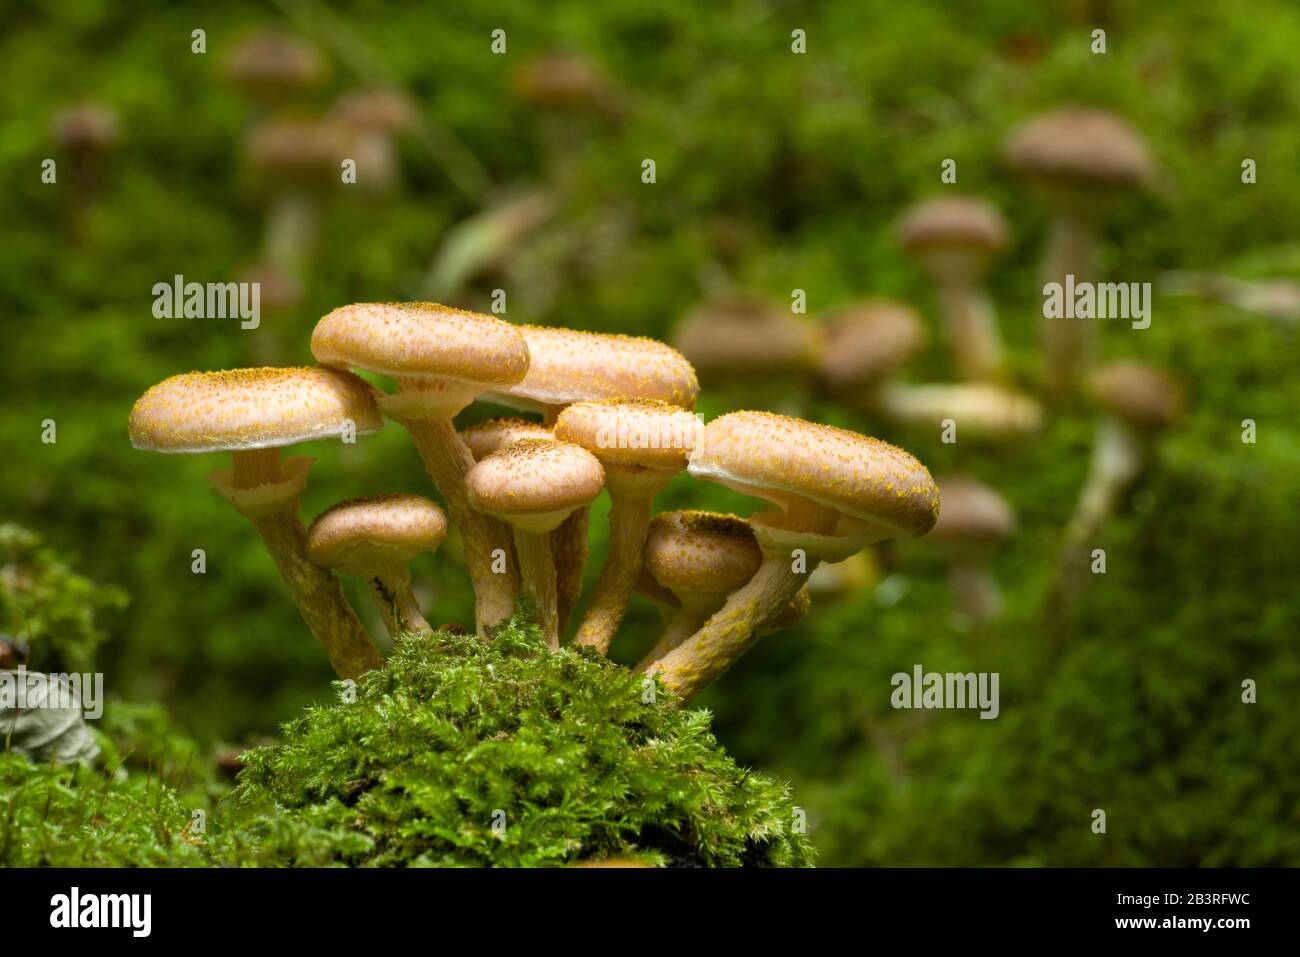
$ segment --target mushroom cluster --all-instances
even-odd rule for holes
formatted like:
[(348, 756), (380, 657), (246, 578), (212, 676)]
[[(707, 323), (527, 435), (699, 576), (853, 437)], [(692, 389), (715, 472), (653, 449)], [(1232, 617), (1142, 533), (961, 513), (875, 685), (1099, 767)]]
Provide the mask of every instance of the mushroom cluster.
[[(821, 562), (841, 562), (875, 541), (923, 536), (939, 517), (938, 490), (927, 469), (909, 453), (870, 437), (786, 416), (756, 412), (728, 413), (706, 425), (692, 412), (700, 387), (689, 360), (657, 340), (508, 324), (500, 319), (431, 303), (359, 303), (335, 309), (318, 322), (310, 344), (319, 367), (184, 374), (148, 389), (131, 412), (129, 432), (136, 447), (165, 452), (231, 451), (234, 464), (209, 480), (257, 528), (309, 627), (340, 675), (353, 678), (383, 661), (344, 597), (334, 571), (367, 580), (395, 642), (431, 631), (411, 588), (410, 560), (439, 546), (451, 523), (459, 528), (475, 598), (476, 628), (483, 640), (527, 598), (550, 648), (559, 649), (578, 601), (587, 553), (587, 509), (603, 490), (609, 494), (610, 551), (571, 643), (606, 654), (634, 592), (647, 593), (672, 618), (666, 631), (637, 667), (685, 702), (724, 672), (760, 636), (797, 622), (809, 609), (807, 579)], [(380, 429), (384, 414), (407, 429), (447, 510), (418, 495), (383, 494), (348, 500), (326, 510), (305, 530), (297, 510), (312, 459), (280, 457), (279, 447), (319, 438), (351, 440)], [(654, 497), (680, 474), (725, 485), (770, 506), (750, 517), (694, 512), (653, 513)], [(456, 415), (480, 397), (533, 412), (538, 419), (497, 418), (457, 431)], [(392, 391), (380, 391), (350, 370), (390, 377)]]

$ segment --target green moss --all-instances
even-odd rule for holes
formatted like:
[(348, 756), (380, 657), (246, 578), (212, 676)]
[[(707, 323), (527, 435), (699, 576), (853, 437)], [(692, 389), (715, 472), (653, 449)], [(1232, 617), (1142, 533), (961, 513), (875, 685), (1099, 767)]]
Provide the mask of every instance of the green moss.
[(809, 842), (792, 827), (802, 817), (782, 784), (740, 768), (720, 749), (710, 731), (708, 712), (676, 709), (663, 693), (644, 703), (642, 679), (599, 656), (568, 650), (547, 654), (538, 630), (515, 619), (489, 643), (445, 632), (404, 641), (382, 670), (362, 678), (353, 701), (315, 707), (285, 727), (283, 743), (251, 750), (236, 794), (242, 807), (263, 813), (248, 833), (257, 838), (259, 863), (475, 866), (537, 866), (617, 855), (636, 855), (647, 863), (731, 866), (808, 865), (813, 857)]

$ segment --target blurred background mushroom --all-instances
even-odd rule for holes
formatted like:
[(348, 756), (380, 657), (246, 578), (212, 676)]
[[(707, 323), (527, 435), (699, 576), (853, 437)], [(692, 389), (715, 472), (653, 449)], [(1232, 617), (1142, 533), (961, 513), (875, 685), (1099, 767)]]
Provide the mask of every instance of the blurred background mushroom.
[(1014, 512), (1005, 499), (990, 487), (969, 476), (951, 476), (938, 479), (941, 507), (939, 519), (923, 541), (937, 549), (948, 563), (954, 610), (964, 620), (975, 625), (982, 625), (1000, 618), (1003, 612), (1002, 593), (987, 564), (997, 548), (1015, 533), (1017, 524)]
[(61, 109), (51, 120), (51, 133), (64, 165), (62, 173), (63, 181), (68, 184), (70, 195), (65, 207), (69, 225), (69, 234), (75, 244), (89, 242), (88, 221), (101, 189), (107, 157), (117, 144), (119, 137), (119, 121), (117, 111), (110, 105), (93, 101), (85, 101)]

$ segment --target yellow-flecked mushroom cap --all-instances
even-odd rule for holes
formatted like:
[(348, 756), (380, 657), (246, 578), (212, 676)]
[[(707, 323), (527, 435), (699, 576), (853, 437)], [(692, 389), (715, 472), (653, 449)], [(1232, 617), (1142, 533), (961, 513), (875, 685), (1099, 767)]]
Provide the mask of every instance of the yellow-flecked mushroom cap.
[(1009, 227), (1001, 213), (989, 203), (969, 197), (924, 199), (908, 209), (899, 221), (898, 230), (900, 243), (905, 249), (917, 252), (928, 249), (954, 247), (963, 247), (982, 250), (992, 253), (1003, 249), (1009, 241)]
[(506, 445), (522, 439), (547, 439), (555, 437), (551, 428), (536, 422), (517, 417), (501, 417), (487, 420), (459, 431), (460, 436), (470, 450), (475, 460), (480, 460)]
[(652, 520), (644, 552), (645, 566), (659, 584), (675, 593), (727, 594), (740, 588), (756, 573), (762, 561), (762, 555), (753, 531), (748, 522), (734, 515), (702, 511), (683, 510), (663, 513)]
[(446, 516), (435, 503), (419, 495), (387, 494), (350, 499), (331, 507), (316, 518), (307, 531), (308, 554), (313, 562), (324, 567), (342, 569), (356, 574), (367, 575), (378, 561), (406, 563), (422, 552), (435, 550), (445, 537), (448, 527)]
[(889, 300), (866, 300), (839, 307), (830, 316), (827, 344), (821, 364), (821, 376), (828, 386), (838, 391), (872, 384), (890, 376), (908, 362), (924, 344), (925, 334), (923, 324), (913, 309), (902, 303)]
[(495, 386), (520, 383), (529, 367), (529, 347), (514, 326), (493, 317), (433, 303), (410, 302), (406, 303), (359, 303), (336, 308), (318, 322), (312, 334), (311, 350), (321, 364), (338, 367), (355, 367), (401, 378), (429, 378), (450, 379)]
[(1092, 379), (1092, 388), (1099, 404), (1108, 412), (1118, 417), (1134, 428), (1153, 431), (1169, 427), (1178, 421), (1184, 412), (1185, 398), (1181, 385), (1169, 376), (1149, 365), (1136, 361), (1118, 361), (1097, 370)]
[(376, 404), (377, 392), (367, 382), (350, 373), (333, 369), (305, 368), (260, 368), (215, 372), (198, 372), (173, 376), (150, 388), (135, 404), (129, 419), (129, 435), (135, 448), (164, 452), (189, 453), (281, 447), (305, 441), (336, 437), (353, 431), (362, 435), (377, 431), (384, 424)]
[(1080, 184), (1123, 187), (1139, 185), (1151, 177), (1153, 169), (1152, 159), (1141, 137), (1128, 123), (1110, 112), (1093, 108), (1065, 107), (1035, 116), (1011, 132), (1004, 148), (1004, 158), (1012, 168), (1041, 179)]
[(694, 477), (727, 485), (743, 493), (758, 496), (788, 508), (792, 498), (809, 500), (831, 509), (852, 520), (854, 535), (866, 541), (920, 536), (929, 531), (937, 519), (939, 507), (938, 491), (927, 469), (913, 455), (880, 440), (841, 429), (770, 413), (743, 411), (722, 416), (708, 424), (690, 457), (689, 472)]
[(954, 545), (995, 546), (1014, 534), (1017, 526), (1015, 513), (1005, 499), (992, 488), (972, 478), (961, 476), (943, 477), (939, 482), (941, 505), (939, 520), (925, 539), (929, 543), (940, 545)]
[(466, 487), (471, 504), (479, 511), (503, 519), (532, 532), (550, 531), (574, 510), (589, 505), (599, 494), (604, 484), (604, 471), (598, 459), (581, 447), (552, 439), (523, 439), (510, 444), (487, 456), (466, 473)]
[(517, 327), (527, 344), (532, 359), (525, 376), (510, 388), (493, 390), (504, 403), (561, 407), (577, 401), (619, 398), (653, 398), (693, 410), (700, 387), (694, 369), (684, 356), (664, 343), (646, 338), (525, 325)]
[(676, 471), (686, 468), (688, 454), (695, 445), (701, 425), (695, 414), (681, 407), (652, 399), (617, 399), (577, 402), (567, 407), (557, 418), (554, 429), (556, 439), (582, 446), (604, 463)]

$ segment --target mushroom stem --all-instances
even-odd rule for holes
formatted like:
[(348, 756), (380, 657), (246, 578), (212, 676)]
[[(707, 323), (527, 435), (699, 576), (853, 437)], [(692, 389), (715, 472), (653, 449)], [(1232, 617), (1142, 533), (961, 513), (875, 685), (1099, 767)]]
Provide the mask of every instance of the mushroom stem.
[(306, 533), (297, 513), (297, 498), (284, 506), (264, 514), (250, 517), (295, 601), (304, 620), (325, 651), (336, 672), (343, 678), (355, 678), (382, 665), (382, 660), (356, 615), (345, 599), (339, 582), (330, 572), (311, 562), (307, 556)]
[(268, 214), (264, 237), (264, 254), (268, 262), (284, 269), (291, 275), (300, 276), (304, 266), (311, 255), (319, 229), (319, 212), (315, 203), (299, 193), (291, 192), (277, 198)]
[[(1074, 390), (1086, 368), (1091, 364), (1095, 348), (1094, 320), (1074, 318), (1043, 318), (1042, 322), (1044, 361), (1044, 389), (1050, 395), (1060, 399)], [(1055, 217), (1050, 228), (1044, 267), (1044, 283), (1066, 283), (1066, 276), (1074, 276), (1076, 281), (1089, 281), (1096, 275), (1094, 229), (1084, 216), (1074, 213), (1062, 213)]]
[(819, 560), (809, 555), (806, 570), (795, 572), (788, 554), (766, 556), (758, 571), (748, 583), (729, 597), (721, 609), (711, 616), (700, 630), (666, 655), (638, 668), (638, 672), (660, 675), (666, 689), (679, 696), (683, 704), (687, 703), (705, 687), (726, 671), (755, 641), (764, 625), (782, 612), (799, 591)]
[(403, 634), (416, 633), (431, 633), (433, 629), (424, 617), (411, 589), (410, 577), (389, 572), (378, 572), (370, 579), (371, 593), (379, 608), (390, 637), (395, 643)]
[(710, 598), (684, 602), (669, 623), (667, 629), (656, 643), (642, 658), (635, 669), (638, 673), (644, 671), (652, 664), (682, 644), (700, 629), (708, 619), (713, 614), (722, 606), (723, 600)]
[(1088, 476), (1081, 491), (1079, 501), (1067, 527), (1066, 537), (1067, 547), (1071, 550), (1086, 545), (1102, 525), (1115, 511), (1122, 493), (1137, 477), (1141, 470), (1144, 458), (1142, 444), (1133, 430), (1113, 418), (1106, 418), (1099, 425)]
[(566, 631), (570, 617), (580, 598), (583, 575), (589, 552), (588, 530), (589, 524), (589, 508), (584, 507), (574, 511), (562, 524), (551, 533), (551, 541), (557, 578), (557, 602), (558, 622), (560, 633)]
[(939, 290), (940, 308), (943, 315), (955, 362), (962, 376), (970, 381), (994, 380), (1000, 377), (1004, 359), (1002, 342), (992, 305), (989, 299), (978, 287), (963, 281), (953, 281), (942, 285)]
[(556, 572), (550, 546), (550, 533), (533, 533), (516, 527), (514, 534), (524, 591), (533, 601), (541, 628), (551, 650), (559, 649), (559, 637), (556, 589)]
[(232, 457), (232, 482), (238, 489), (250, 489), (258, 486), (276, 483), (282, 479), (280, 451), (278, 447), (237, 450)]
[(638, 478), (626, 483), (620, 482), (617, 472), (612, 469), (606, 471), (611, 503), (609, 516), (610, 532), (610, 552), (574, 641), (578, 645), (592, 647), (605, 655), (612, 643), (642, 569), (644, 551), (651, 519), (651, 502), (656, 491), (671, 478), (671, 474), (664, 477), (662, 483)]
[(1003, 605), (1000, 589), (996, 581), (983, 564), (975, 562), (954, 562), (949, 568), (949, 577), (954, 597), (954, 606), (958, 613), (976, 623), (992, 621), (1001, 616)]
[[(467, 564), (474, 589), (476, 621), (479, 634), (507, 619), (512, 614), (517, 581), (509, 561), (510, 547), (510, 532), (504, 523), (475, 511), (470, 507), (465, 488), (464, 476), (474, 464), (473, 455), (458, 434), (450, 418), (412, 418), (402, 422), (412, 436), (430, 477), (445, 499), (451, 518), (461, 528)], [(503, 571), (494, 572), (494, 564)]]

